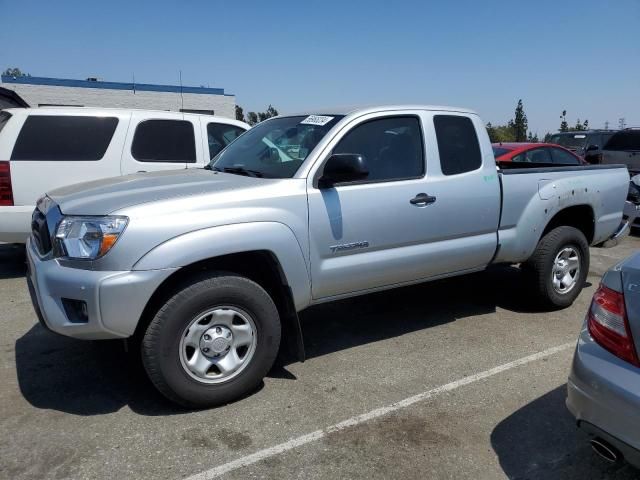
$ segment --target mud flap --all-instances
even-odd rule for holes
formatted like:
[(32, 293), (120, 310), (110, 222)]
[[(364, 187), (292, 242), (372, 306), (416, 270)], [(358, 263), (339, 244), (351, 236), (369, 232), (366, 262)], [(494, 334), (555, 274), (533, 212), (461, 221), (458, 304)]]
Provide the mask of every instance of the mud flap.
[(288, 352), (292, 357), (301, 362), (305, 361), (306, 357), (303, 338), (300, 321), (296, 310), (292, 301), (293, 295), (290, 287), (287, 285), (283, 287), (287, 289), (286, 312), (283, 319), (283, 329), (287, 345), (286, 345)]

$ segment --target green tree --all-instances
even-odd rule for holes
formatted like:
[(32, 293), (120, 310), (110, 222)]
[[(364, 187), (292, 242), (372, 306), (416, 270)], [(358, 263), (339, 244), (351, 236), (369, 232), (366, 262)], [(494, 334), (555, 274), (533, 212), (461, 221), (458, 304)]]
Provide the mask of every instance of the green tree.
[(27, 73), (23, 73), (19, 68), (15, 67), (13, 68), (7, 68), (2, 74), (3, 76), (20, 77), (31, 76), (31, 75)]
[(515, 141), (514, 132), (513, 128), (508, 125), (501, 125), (493, 126), (490, 122), (486, 126), (489, 137), (491, 142), (494, 143), (512, 142)]
[(267, 119), (279, 115), (278, 111), (270, 104), (265, 112), (248, 112), (246, 121), (252, 126), (263, 121)]
[(546, 143), (550, 143), (552, 135), (552, 133), (548, 132), (547, 132), (544, 137), (544, 140), (542, 140)]
[(583, 121), (582, 123), (578, 117), (576, 124), (573, 128), (569, 129), (569, 131), (585, 131), (589, 129), (589, 124), (588, 120)]
[(539, 143), (539, 139), (537, 134), (538, 133), (534, 134), (530, 131), (529, 130), (527, 138), (527, 142)]
[(269, 118), (274, 117), (278, 115), (278, 111), (270, 104), (265, 112), (258, 112), (258, 118), (260, 122), (261, 122)]
[(522, 99), (519, 99), (515, 111), (515, 119), (508, 124), (513, 128), (514, 132), (515, 142), (522, 142), (526, 141), (527, 137), (528, 122), (527, 117), (524, 111)]
[(257, 112), (248, 112), (247, 116), (247, 120), (246, 120), (249, 125), (253, 126), (259, 123), (258, 114), (255, 113)]
[(278, 111), (270, 104), (268, 107), (266, 112), (268, 116), (268, 118), (274, 117), (279, 115)]
[(491, 142), (493, 143), (497, 141), (495, 139), (496, 135), (496, 131), (494, 127), (492, 126), (491, 122), (488, 122), (486, 125), (486, 129)]
[(562, 120), (559, 130), (561, 132), (567, 132), (569, 131), (569, 127), (567, 122), (566, 119), (566, 110), (564, 110), (563, 109), (562, 114), (560, 117)]
[(236, 120), (243, 121), (244, 123), (245, 119), (243, 109), (241, 106), (237, 105), (235, 107), (235, 114)]

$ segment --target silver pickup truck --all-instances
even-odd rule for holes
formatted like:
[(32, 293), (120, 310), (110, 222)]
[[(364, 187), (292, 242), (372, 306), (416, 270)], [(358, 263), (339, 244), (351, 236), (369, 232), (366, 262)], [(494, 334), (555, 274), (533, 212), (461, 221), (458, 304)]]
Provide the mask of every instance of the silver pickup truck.
[(531, 294), (550, 307), (564, 307), (572, 303), (581, 290), (589, 269), (589, 248), (625, 232), (620, 226), (630, 177), (624, 165), (498, 169), (484, 124), (476, 114), (464, 109), (423, 106), (390, 106), (346, 111), (280, 116), (261, 123), (230, 144), (204, 169), (139, 174), (60, 188), (41, 198), (33, 215), (32, 233), (27, 246), (29, 270), (28, 281), (37, 314), (45, 327), (61, 334), (83, 339), (125, 338), (138, 343), (147, 373), (157, 388), (171, 400), (192, 408), (226, 403), (253, 390), (270, 369), (283, 341), (303, 360), (304, 350), (297, 313), (313, 304), (485, 269), (490, 263), (521, 264), (531, 277)]

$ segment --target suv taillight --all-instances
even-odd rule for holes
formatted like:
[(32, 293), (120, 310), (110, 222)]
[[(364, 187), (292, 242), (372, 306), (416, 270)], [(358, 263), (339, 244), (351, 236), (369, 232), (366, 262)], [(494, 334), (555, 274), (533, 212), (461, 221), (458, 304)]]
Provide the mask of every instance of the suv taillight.
[(10, 165), (10, 161), (0, 161), (0, 206), (14, 206), (11, 178)]
[(600, 345), (621, 359), (640, 367), (640, 362), (634, 345), (625, 310), (623, 294), (601, 285), (594, 294), (588, 315), (588, 328), (591, 336)]

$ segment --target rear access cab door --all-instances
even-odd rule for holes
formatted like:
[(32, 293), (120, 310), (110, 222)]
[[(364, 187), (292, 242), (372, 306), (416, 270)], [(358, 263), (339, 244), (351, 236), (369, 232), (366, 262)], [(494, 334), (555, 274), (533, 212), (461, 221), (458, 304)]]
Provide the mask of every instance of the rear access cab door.
[(44, 109), (40, 111), (30, 111), (29, 115), (16, 114), (3, 134), (16, 140), (10, 148), (10, 160), (14, 205), (34, 205), (39, 196), (46, 192), (67, 185), (120, 175), (120, 157), (129, 122), (130, 114), (117, 113), (106, 111), (99, 113), (84, 112), (80, 109), (62, 112), (55, 110), (49, 111)]
[[(318, 301), (486, 267), (495, 253), (500, 204), (500, 190), (493, 153), (485, 128), (477, 115), (419, 110), (403, 110), (368, 114), (353, 119), (341, 129), (321, 153), (308, 178), (310, 253), (313, 299)], [(320, 189), (317, 180), (322, 173), (323, 165), (332, 153), (349, 153), (364, 155), (370, 172), (369, 179)], [(415, 200), (432, 196), (432, 201), (421, 203)]]

